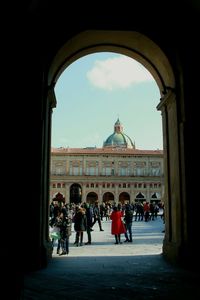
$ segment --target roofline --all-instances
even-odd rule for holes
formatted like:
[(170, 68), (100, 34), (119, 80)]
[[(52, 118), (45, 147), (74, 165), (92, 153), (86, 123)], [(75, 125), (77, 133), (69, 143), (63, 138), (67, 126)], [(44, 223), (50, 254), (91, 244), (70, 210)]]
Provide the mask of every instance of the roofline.
[(163, 156), (163, 150), (144, 150), (128, 148), (109, 147), (103, 148), (62, 148), (64, 147), (58, 148), (53, 148), (52, 146), (51, 151), (51, 155), (99, 155), (103, 154), (122, 155), (126, 154), (127, 155), (142, 155), (140, 156), (148, 155), (157, 155)]

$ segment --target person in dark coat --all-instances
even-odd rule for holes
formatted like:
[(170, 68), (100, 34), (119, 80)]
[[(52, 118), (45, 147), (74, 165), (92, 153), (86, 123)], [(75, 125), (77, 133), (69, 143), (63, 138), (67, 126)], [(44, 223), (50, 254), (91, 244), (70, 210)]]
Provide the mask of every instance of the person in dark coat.
[(89, 203), (84, 203), (84, 206), (83, 206), (85, 209), (87, 221), (87, 225), (86, 232), (87, 230), (88, 241), (84, 244), (87, 245), (91, 245), (91, 234), (92, 228), (91, 230), (93, 218), (93, 209)]
[(101, 217), (100, 212), (100, 208), (98, 202), (99, 201), (96, 201), (94, 206), (93, 209), (93, 215), (94, 221), (93, 219), (92, 228), (96, 222), (97, 220), (99, 227), (100, 231), (104, 231), (102, 228)]
[(74, 223), (74, 229), (76, 232), (75, 245), (78, 246), (78, 245), (82, 246), (83, 244), (83, 232), (86, 231), (87, 227), (87, 219), (85, 211), (85, 208), (79, 207), (78, 207), (73, 219)]
[(125, 207), (125, 212), (124, 221), (126, 229), (125, 238), (127, 239), (123, 242), (132, 242), (132, 226), (133, 214), (133, 210), (132, 210), (130, 205), (128, 203)]

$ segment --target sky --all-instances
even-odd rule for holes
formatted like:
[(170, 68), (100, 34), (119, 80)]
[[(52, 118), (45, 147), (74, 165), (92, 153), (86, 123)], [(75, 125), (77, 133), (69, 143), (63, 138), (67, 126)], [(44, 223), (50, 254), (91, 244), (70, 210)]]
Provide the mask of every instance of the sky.
[(123, 132), (131, 138), (137, 149), (148, 150), (163, 149), (162, 124), (161, 112), (156, 109), (160, 99), (160, 95), (158, 87), (154, 79), (144, 66), (131, 58), (117, 53), (101, 52), (87, 55), (77, 60), (67, 67), (58, 80), (55, 87), (55, 93), (57, 101), (57, 106), (53, 109), (52, 120), (51, 145), (53, 147), (75, 148), (96, 147), (101, 148), (104, 142), (114, 131), (114, 125), (118, 118), (123, 125), (124, 130)]

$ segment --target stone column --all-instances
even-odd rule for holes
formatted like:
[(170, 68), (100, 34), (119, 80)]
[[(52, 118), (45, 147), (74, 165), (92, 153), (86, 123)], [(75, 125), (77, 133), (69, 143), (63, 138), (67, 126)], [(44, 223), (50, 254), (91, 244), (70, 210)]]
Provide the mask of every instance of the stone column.
[(85, 182), (82, 186), (82, 202), (86, 202), (86, 187)]
[(165, 215), (165, 234), (163, 246), (163, 253), (168, 259), (173, 260), (177, 259), (179, 255), (180, 249), (183, 241), (182, 230), (183, 225), (182, 212), (183, 208), (181, 204), (180, 175), (180, 156), (179, 133), (176, 98), (174, 92), (170, 90), (161, 100), (161, 101), (157, 107), (162, 113), (163, 135), (164, 159), (164, 181), (165, 191), (164, 195)]
[(99, 182), (98, 195), (98, 199), (100, 204), (104, 203), (103, 202), (102, 188), (102, 184), (100, 183)]
[[(43, 111), (41, 122), (42, 139), (41, 152), (41, 186), (42, 188), (40, 192), (41, 197), (39, 206), (35, 205), (35, 208), (40, 210), (39, 217), (38, 219), (34, 221), (35, 230), (34, 233), (38, 232), (37, 233), (37, 242), (35, 242), (34, 246), (38, 247), (37, 252), (31, 253), (33, 251), (34, 247), (31, 250), (28, 246), (30, 258), (32, 258), (33, 264), (43, 266), (47, 265), (48, 260), (52, 257), (52, 246), (49, 237), (49, 202), (50, 184), (50, 180), (49, 176), (50, 172), (50, 165), (51, 133), (51, 122), (52, 110), (56, 105), (56, 99), (54, 91), (54, 87), (49, 87), (47, 94), (47, 98), (44, 102), (45, 107)], [(34, 234), (32, 234), (30, 239), (34, 242)]]
[(69, 204), (70, 202), (70, 185), (68, 183), (64, 183), (66, 184), (65, 195), (66, 203)]
[(149, 203), (150, 201), (150, 187), (148, 182), (146, 185), (146, 198)]

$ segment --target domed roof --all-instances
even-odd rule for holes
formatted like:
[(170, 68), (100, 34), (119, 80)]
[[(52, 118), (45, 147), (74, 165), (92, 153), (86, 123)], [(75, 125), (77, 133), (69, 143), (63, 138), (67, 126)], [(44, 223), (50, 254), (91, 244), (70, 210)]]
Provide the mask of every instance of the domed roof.
[(132, 141), (130, 137), (123, 133), (123, 127), (121, 123), (118, 118), (114, 126), (114, 133), (109, 136), (104, 143), (103, 147), (115, 147), (126, 148), (130, 148), (135, 149), (135, 146)]

